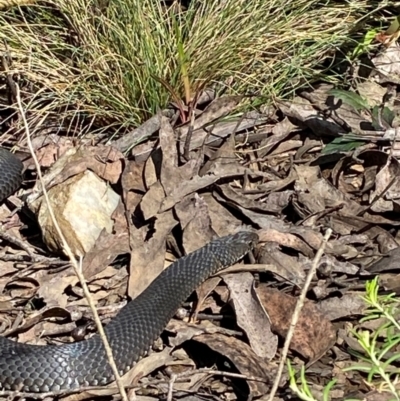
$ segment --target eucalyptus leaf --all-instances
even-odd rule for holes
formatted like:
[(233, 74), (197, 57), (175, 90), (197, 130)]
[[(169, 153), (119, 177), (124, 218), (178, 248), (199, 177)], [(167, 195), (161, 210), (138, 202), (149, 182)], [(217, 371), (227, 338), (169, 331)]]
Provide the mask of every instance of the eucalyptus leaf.
[(363, 110), (369, 110), (369, 105), (367, 101), (362, 97), (356, 93), (342, 90), (340, 89), (332, 89), (327, 93), (337, 98), (338, 99), (342, 100), (342, 102), (351, 106), (356, 110), (358, 111)]
[(366, 142), (352, 139), (350, 140), (345, 137), (338, 137), (340, 138), (335, 138), (333, 141), (326, 145), (324, 149), (322, 150), (321, 154), (326, 155), (344, 152), (348, 152), (351, 151), (364, 144)]
[(391, 128), (394, 120), (395, 115), (394, 114), (392, 110), (385, 106), (382, 110), (379, 106), (375, 106), (372, 110), (372, 124), (374, 128), (374, 129), (379, 130)]

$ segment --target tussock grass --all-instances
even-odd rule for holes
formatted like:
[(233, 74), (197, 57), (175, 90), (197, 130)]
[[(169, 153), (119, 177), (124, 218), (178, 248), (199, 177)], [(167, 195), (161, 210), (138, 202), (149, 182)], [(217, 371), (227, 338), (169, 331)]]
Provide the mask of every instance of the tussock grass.
[(136, 126), (169, 103), (172, 92), (187, 102), (203, 85), (212, 85), (229, 93), (256, 93), (263, 97), (271, 98), (285, 96), (306, 82), (325, 75), (320, 66), (321, 61), (347, 42), (361, 20), (382, 5), (382, 1), (354, 0), (347, 2), (304, 0), (221, 0), (217, 1), (193, 0), (187, 11), (179, 10), (178, 4), (168, 9), (155, 0), (59, 0), (20, 8), (16, 7), (0, 12), (0, 46), (3, 53), (6, 42), (13, 61), (10, 72), (26, 83), (24, 99), (32, 127), (38, 127), (44, 122), (53, 121), (59, 125), (61, 118), (71, 132), (85, 133), (90, 127), (120, 131)]

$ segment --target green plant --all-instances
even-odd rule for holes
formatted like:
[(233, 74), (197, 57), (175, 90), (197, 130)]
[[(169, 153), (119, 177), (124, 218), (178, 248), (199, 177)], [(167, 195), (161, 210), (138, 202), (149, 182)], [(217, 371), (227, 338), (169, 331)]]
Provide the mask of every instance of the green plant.
[(362, 330), (354, 333), (364, 353), (353, 351), (352, 352), (360, 362), (344, 370), (364, 372), (367, 374), (367, 382), (383, 391), (388, 391), (394, 396), (396, 400), (400, 400), (399, 384), (400, 374), (400, 368), (393, 363), (400, 360), (400, 352), (397, 347), (400, 342), (400, 325), (398, 321), (400, 306), (400, 299), (393, 294), (379, 296), (378, 292), (379, 288), (378, 282), (378, 278), (367, 283), (366, 290), (366, 295), (363, 299), (367, 305), (367, 309), (364, 317), (359, 321), (361, 323), (378, 319), (382, 320), (382, 324), (374, 331)]
[(359, 42), (358, 40), (357, 46), (354, 48), (349, 57), (349, 60), (352, 61), (356, 60), (365, 53), (366, 53), (371, 50), (372, 44), (375, 38), (379, 31), (378, 29), (369, 29), (365, 34)]
[[(306, 379), (304, 366), (301, 367), (300, 374), (300, 386), (296, 377), (296, 373), (289, 360), (287, 363), (289, 376), (290, 378), (290, 388), (301, 400), (306, 401), (317, 401), (311, 391), (308, 384)], [(336, 383), (336, 380), (331, 380), (324, 388), (322, 399), (322, 401), (329, 401), (330, 399), (329, 395), (332, 388)]]
[[(327, 93), (330, 95), (350, 106), (354, 108), (355, 111), (366, 113), (370, 117), (373, 128), (379, 131), (382, 131), (392, 127), (393, 121), (395, 117), (393, 111), (383, 104), (381, 105), (370, 106), (367, 99), (354, 92), (340, 89), (332, 89)], [(321, 153), (325, 155), (334, 153), (351, 151), (364, 144), (370, 139), (359, 134), (348, 133), (336, 138), (325, 146)]]
[[(363, 352), (353, 350), (349, 351), (358, 361), (342, 371), (356, 371), (366, 375), (366, 383), (382, 392), (388, 392), (396, 401), (400, 400), (400, 369), (395, 363), (400, 360), (399, 344), (400, 340), (400, 325), (399, 321), (400, 311), (400, 299), (393, 294), (385, 295), (379, 295), (378, 277), (366, 283), (366, 294), (363, 298), (366, 306), (365, 314), (360, 323), (376, 321), (381, 323), (376, 330), (358, 330), (353, 333)], [(290, 380), (290, 387), (295, 394), (305, 401), (315, 401), (314, 397), (307, 382), (303, 366), (300, 371), (300, 377), (296, 378), (296, 372), (288, 360), (288, 369)], [(335, 384), (335, 380), (331, 380), (324, 388), (323, 401), (329, 400), (329, 394)]]

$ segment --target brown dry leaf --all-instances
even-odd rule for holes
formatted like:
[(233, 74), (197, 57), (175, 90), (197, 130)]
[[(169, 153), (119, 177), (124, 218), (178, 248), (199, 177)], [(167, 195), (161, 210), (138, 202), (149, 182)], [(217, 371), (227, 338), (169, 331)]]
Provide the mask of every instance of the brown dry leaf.
[[(39, 321), (36, 320), (31, 322), (31, 327), (18, 334), (18, 342), (25, 343), (40, 345), (46, 345), (49, 343), (45, 340), (45, 336), (68, 335), (77, 328), (75, 322), (65, 323), (65, 320), (69, 319), (69, 314), (65, 313), (66, 316), (61, 316), (60, 324), (54, 323), (53, 322)], [(48, 318), (49, 317), (53, 319), (59, 316), (55, 315), (49, 314)]]
[(384, 52), (380, 54), (376, 57), (371, 60), (374, 65), (377, 72), (379, 76), (379, 81), (377, 82), (384, 83), (388, 82), (391, 83), (400, 84), (400, 50), (399, 45), (395, 40)]
[(307, 256), (311, 258), (314, 253), (311, 247), (310, 247), (300, 238), (293, 234), (287, 233), (283, 233), (273, 229), (263, 229), (258, 231), (260, 242), (275, 242), (286, 247), (293, 248)]
[(371, 273), (380, 273), (386, 271), (396, 271), (400, 269), (400, 247), (396, 247), (383, 256), (384, 257), (371, 265), (366, 269)]
[(183, 244), (186, 254), (198, 249), (208, 243), (214, 237), (214, 233), (211, 227), (211, 220), (208, 213), (208, 209), (207, 205), (199, 195), (196, 193), (185, 198), (175, 206), (175, 211), (180, 222), (181, 227), (183, 231)]
[(235, 155), (235, 143), (234, 136), (230, 136), (225, 143), (213, 153), (209, 159), (200, 170), (199, 173), (200, 176), (211, 173), (218, 174), (218, 175), (222, 173), (234, 174), (236, 173), (241, 175), (245, 172), (245, 168), (239, 164), (237, 159)]
[(37, 281), (28, 277), (17, 277), (9, 282), (12, 286), (8, 290), (8, 295), (10, 295), (11, 299), (18, 303), (23, 300), (27, 300), (32, 298), (35, 294), (37, 290)]
[(242, 374), (250, 378), (252, 377), (265, 378), (264, 382), (250, 380), (246, 380), (250, 390), (249, 397), (259, 397), (267, 393), (274, 378), (274, 368), (264, 360), (258, 357), (250, 347), (245, 343), (235, 338), (215, 333), (217, 334), (204, 334), (194, 337), (194, 341), (197, 341), (206, 345), (213, 350), (219, 353), (230, 360), (238, 371)]
[(393, 275), (393, 273), (389, 273), (387, 274), (380, 274), (379, 277), (379, 286), (386, 291), (389, 291), (394, 292), (397, 294), (399, 293), (400, 285), (400, 275)]
[[(168, 121), (162, 117), (160, 133), (160, 143), (163, 156), (160, 168), (160, 181), (152, 185), (150, 189), (154, 188), (151, 195), (149, 192), (144, 196), (141, 207), (144, 208), (146, 218), (154, 217), (156, 213), (163, 213), (174, 207), (178, 203), (187, 196), (216, 182), (220, 177), (212, 174), (201, 177), (197, 175), (199, 168), (199, 162), (193, 159), (178, 168), (177, 151), (174, 142), (174, 132)], [(151, 207), (146, 205), (151, 199)], [(162, 187), (166, 195), (165, 197), (162, 192)], [(163, 185), (161, 188), (159, 182)], [(179, 185), (175, 185), (178, 181)]]
[(182, 182), (183, 178), (180, 173), (180, 170), (178, 166), (178, 156), (176, 147), (174, 131), (169, 122), (165, 117), (161, 117), (161, 125), (159, 134), (159, 138), (162, 155), (160, 170), (160, 181), (166, 194), (169, 195), (176, 188), (177, 184)]
[[(131, 131), (126, 133), (119, 138), (112, 141), (112, 145), (118, 149), (122, 152), (126, 152), (131, 149), (133, 144), (140, 144), (135, 146), (132, 150), (132, 155), (136, 155), (137, 150), (140, 145), (146, 145), (148, 148), (148, 150), (152, 149), (155, 141), (149, 141), (141, 143), (150, 137), (160, 129), (160, 114), (169, 118), (173, 117), (174, 111), (170, 109), (165, 109), (151, 117), (141, 125), (137, 127)], [(143, 161), (147, 158), (147, 154), (144, 159), (140, 160), (139, 162)]]
[(142, 198), (140, 202), (140, 207), (143, 214), (144, 219), (147, 220), (154, 217), (159, 213), (162, 203), (165, 198), (165, 193), (164, 189), (159, 181), (157, 181), (152, 185)]
[(160, 352), (152, 353), (139, 361), (135, 366), (122, 377), (123, 382), (125, 385), (129, 385), (136, 384), (141, 378), (146, 376), (163, 366), (170, 364), (173, 360), (172, 356), (170, 355), (171, 351), (171, 347), (166, 347)]
[(370, 200), (371, 204), (379, 195), (381, 197), (371, 205), (371, 210), (377, 213), (382, 213), (399, 210), (400, 202), (400, 196), (399, 185), (400, 181), (399, 177), (400, 173), (400, 163), (395, 158), (388, 158), (387, 162), (376, 175), (375, 188), (370, 194)]
[(162, 155), (161, 148), (158, 151), (153, 153), (152, 157), (148, 157), (144, 163), (143, 178), (144, 186), (148, 189), (158, 181), (158, 177), (159, 173), (158, 171), (160, 168)]
[(264, 229), (273, 229), (285, 232), (289, 230), (290, 225), (274, 216), (269, 216), (264, 213), (260, 213), (244, 208), (220, 195), (216, 190), (213, 193), (214, 198), (222, 203), (224, 203), (241, 212), (245, 216), (257, 227)]
[(173, 129), (166, 118), (162, 118), (159, 137), (162, 154), (163, 155), (161, 163), (160, 180), (167, 195), (169, 195), (175, 191), (177, 183), (189, 181), (195, 176), (197, 176), (200, 168), (201, 158), (191, 159), (182, 166), (178, 167), (178, 154), (174, 139), (175, 138)]
[(132, 247), (130, 266), (130, 273), (128, 294), (133, 299), (143, 291), (160, 273), (163, 269), (166, 249), (166, 237), (177, 223), (171, 210), (157, 216), (154, 226), (155, 231), (152, 237), (148, 241), (144, 241), (147, 234), (147, 229), (135, 229), (131, 230), (131, 249)]
[(124, 157), (123, 154), (116, 149), (110, 146), (98, 145), (94, 147), (86, 147), (84, 151), (88, 160), (87, 168), (91, 170), (95, 173), (101, 178), (113, 184), (117, 183), (121, 177)]
[(371, 107), (380, 106), (387, 91), (386, 88), (380, 85), (376, 82), (370, 79), (368, 79), (357, 83), (357, 90), (361, 97), (367, 99), (368, 103)]
[(34, 135), (32, 138), (32, 144), (35, 151), (35, 154), (42, 148), (48, 145), (56, 145), (60, 144), (60, 146), (65, 146), (65, 144), (69, 144), (71, 142), (71, 138), (49, 132), (49, 133), (38, 135)]
[(258, 153), (258, 157), (262, 158), (267, 155), (279, 144), (287, 139), (290, 134), (299, 128), (291, 122), (286, 116), (284, 119), (273, 126), (272, 131), (272, 135), (265, 139), (260, 142)]
[(159, 212), (160, 213), (164, 212), (172, 208), (186, 196), (205, 188), (217, 182), (220, 178), (219, 176), (211, 175), (207, 175), (202, 177), (198, 176), (193, 177), (193, 179), (189, 181), (184, 182), (181, 186), (176, 187), (169, 196), (166, 197), (161, 204)]
[[(304, 125), (313, 131), (313, 133), (319, 137), (323, 134), (329, 136), (337, 136), (342, 133), (346, 133), (344, 129), (335, 123), (333, 119), (324, 117), (323, 114), (313, 107), (312, 103), (303, 97), (297, 96), (290, 102), (280, 102), (279, 107), (285, 116), (295, 119), (296, 123)], [(317, 88), (314, 93), (319, 89)]]
[[(216, 99), (210, 104), (200, 116), (195, 119), (193, 126), (193, 131), (190, 146), (190, 150), (194, 149), (202, 145), (205, 139), (210, 136), (208, 143), (210, 143), (210, 139), (214, 139), (215, 132), (210, 135), (209, 131), (210, 127), (206, 130), (203, 128), (220, 118), (225, 116), (232, 112), (242, 99), (242, 96), (225, 96)], [(183, 154), (186, 137), (190, 126), (188, 123), (187, 125), (179, 129), (179, 136), (181, 151)]]
[(213, 277), (208, 279), (203, 283), (199, 287), (196, 292), (197, 292), (198, 301), (195, 308), (193, 312), (193, 321), (197, 320), (197, 316), (200, 310), (210, 307), (213, 312), (217, 309), (215, 302), (210, 297), (210, 302), (206, 303), (207, 298), (216, 287), (220, 283), (221, 279), (220, 277)]
[(276, 354), (278, 342), (278, 337), (272, 333), (270, 321), (268, 316), (260, 301), (254, 288), (254, 278), (252, 274), (248, 273), (242, 273), (240, 274), (232, 274), (224, 275), (223, 279), (227, 285), (230, 291), (230, 297), (236, 316), (238, 326), (241, 327), (246, 334), (252, 349), (259, 357), (271, 360)]
[[(226, 394), (228, 387), (226, 384), (222, 384), (221, 382), (217, 382), (218, 378), (209, 380), (205, 383), (209, 377), (209, 374), (202, 372), (198, 372), (194, 371), (189, 377), (185, 378), (185, 381), (176, 381), (173, 385), (173, 392), (176, 393), (178, 400), (193, 401), (204, 401), (202, 396), (180, 397), (180, 393), (184, 392), (185, 393), (198, 392), (201, 386), (205, 384), (204, 388), (205, 387), (209, 387), (209, 382), (214, 392)], [(190, 360), (184, 360), (182, 361), (177, 361), (177, 363), (169, 366), (170, 370), (177, 374), (183, 371), (188, 371), (191, 367), (193, 370), (196, 366), (189, 366)], [(225, 387), (224, 391), (221, 392), (221, 385)], [(220, 387), (217, 389), (216, 387)]]
[[(272, 193), (270, 194), (275, 193), (287, 187), (298, 179), (298, 177), (296, 169), (292, 168), (291, 168), (288, 175), (285, 178), (272, 180), (266, 183), (259, 185), (258, 188), (263, 194)], [(283, 208), (278, 211), (280, 212), (284, 208), (282, 207)], [(292, 193), (292, 191), (289, 192)]]
[[(5, 276), (10, 276), (19, 271), (14, 266), (14, 262), (8, 262), (2, 261), (1, 264), (0, 274), (0, 278), (4, 277)], [(5, 254), (5, 252), (3, 246), (1, 247), (3, 252), (0, 252), (0, 257)], [(3, 293), (1, 283), (0, 285), (0, 294)], [(9, 277), (5, 277), (5, 282), (9, 281)]]
[(298, 258), (290, 255), (288, 255), (281, 251), (279, 243), (273, 242), (268, 242), (259, 249), (259, 255), (258, 260), (260, 264), (268, 265), (272, 265), (276, 268), (272, 271), (277, 277), (277, 279), (282, 278), (294, 284), (299, 287), (302, 287), (305, 279), (305, 274), (301, 263)]
[(362, 315), (366, 308), (365, 303), (362, 299), (360, 293), (347, 293), (339, 297), (334, 297), (323, 300), (317, 304), (317, 308), (324, 314), (325, 318), (331, 321), (345, 317), (358, 315)]
[[(347, 261), (341, 261), (331, 255), (326, 254), (320, 258), (320, 262), (318, 267), (319, 271), (324, 271), (324, 274), (341, 273), (349, 275), (358, 275), (360, 268), (354, 264)], [(304, 270), (308, 271), (311, 267), (313, 263), (309, 258), (305, 258), (300, 255), (299, 260), (302, 265)], [(355, 256), (359, 255), (357, 252)], [(337, 255), (341, 255), (338, 252)]]
[(174, 333), (174, 336), (169, 338), (169, 345), (174, 347), (178, 347), (185, 342), (192, 339), (195, 336), (207, 333), (209, 333), (209, 329), (213, 330), (212, 333), (219, 332), (220, 328), (208, 322), (201, 322), (200, 324), (196, 324), (186, 323), (175, 319), (171, 319), (168, 323), (165, 330), (169, 332)]
[[(112, 147), (99, 145), (95, 147), (89, 146), (90, 147), (73, 148), (69, 149), (58, 159), (56, 163), (43, 178), (47, 189), (48, 189), (63, 182), (69, 178), (84, 172), (88, 169), (92, 171), (99, 177), (113, 184), (119, 181), (122, 171), (122, 165), (123, 155)], [(40, 182), (36, 185), (40, 187)]]
[(298, 140), (292, 139), (294, 140), (287, 140), (281, 143), (273, 150), (271, 152), (267, 158), (266, 157), (267, 160), (272, 159), (272, 161), (275, 157), (273, 156), (286, 157), (293, 153), (303, 145), (303, 141), (302, 140)]
[[(260, 211), (270, 213), (280, 213), (283, 208), (279, 205), (275, 205), (271, 203), (266, 204), (263, 202), (261, 202), (257, 199), (260, 195), (254, 196), (243, 193), (243, 190), (236, 190), (229, 184), (219, 185), (219, 189), (224, 196), (232, 203), (236, 204), (245, 209), (249, 209), (255, 211)], [(257, 198), (253, 201), (252, 198)]]
[(17, 327), (13, 327), (5, 331), (2, 335), (7, 336), (13, 334), (19, 333), (18, 338), (23, 342), (29, 342), (40, 341), (41, 343), (45, 343), (44, 340), (40, 340), (42, 333), (39, 323), (43, 322), (44, 319), (51, 318), (60, 318), (63, 320), (71, 318), (71, 315), (67, 309), (60, 307), (49, 306), (43, 308), (39, 311), (27, 316)]
[(41, 277), (36, 276), (35, 278), (39, 281), (39, 286), (37, 294), (44, 301), (47, 306), (57, 306), (63, 308), (67, 307), (68, 296), (65, 292), (65, 289), (70, 285), (74, 285), (78, 280), (72, 269), (68, 269), (68, 270), (54, 275), (42, 274)]
[(144, 180), (143, 176), (145, 168), (145, 163), (140, 163), (133, 161), (126, 160), (125, 163), (125, 168), (122, 174), (121, 180), (121, 184), (123, 191), (123, 197), (126, 207), (127, 211), (133, 212), (137, 206), (141, 201), (146, 191)]
[[(212, 121), (212, 133), (210, 136), (209, 131), (210, 127), (203, 128), (202, 126), (195, 132), (190, 143), (190, 151), (200, 147), (205, 143), (207, 145), (218, 146), (223, 143), (224, 139), (234, 132), (239, 133), (238, 138), (239, 139), (247, 142), (248, 133), (247, 135), (248, 130), (258, 126), (262, 126), (268, 121), (268, 117), (264, 114), (253, 110), (236, 119), (227, 121)], [(135, 146), (132, 150), (132, 154), (137, 161), (145, 161), (157, 145), (155, 141), (150, 140), (146, 142)], [(184, 135), (186, 135), (188, 127), (187, 126), (182, 128)], [(158, 121), (158, 128), (160, 127), (158, 116), (156, 116)], [(184, 147), (184, 141), (181, 141), (181, 146)], [(215, 108), (217, 109), (218, 103), (216, 100)], [(211, 119), (214, 116), (210, 115)], [(225, 110), (219, 109), (223, 112)], [(121, 149), (118, 145), (117, 148)], [(208, 124), (207, 120), (205, 123)]]
[(86, 255), (82, 264), (82, 270), (85, 277), (88, 280), (102, 271), (120, 255), (130, 253), (129, 236), (128, 228), (125, 213), (124, 207), (121, 200), (111, 217), (114, 221), (113, 231), (110, 233), (103, 229), (91, 250)]
[(369, 113), (356, 111), (353, 107), (335, 98), (328, 93), (334, 86), (326, 84), (321, 84), (310, 90), (303, 90), (300, 94), (301, 98), (297, 101), (296, 108), (291, 110), (294, 115), (308, 127), (318, 136), (324, 135), (335, 136), (346, 133), (349, 126), (352, 133), (366, 134), (376, 134), (371, 125), (371, 119)]
[(211, 225), (214, 232), (220, 237), (227, 235), (233, 232), (237, 232), (240, 227), (243, 227), (243, 223), (216, 200), (211, 193), (206, 193), (201, 195), (202, 199), (206, 202), (210, 219), (211, 219)]
[(166, 331), (174, 333), (174, 336), (169, 338), (169, 345), (174, 347), (178, 347), (187, 341), (193, 339), (194, 336), (205, 334), (213, 334), (217, 333), (224, 334), (229, 336), (233, 336), (237, 335), (237, 331), (218, 326), (214, 324), (209, 321), (205, 320), (198, 324), (188, 323), (176, 319), (172, 319), (166, 326)]
[(321, 172), (318, 166), (311, 167), (305, 166), (295, 166), (298, 176), (295, 185), (298, 200), (297, 202), (302, 206), (298, 208), (304, 217), (308, 217), (308, 215), (324, 211), (328, 208), (334, 208), (339, 206), (348, 213), (357, 214), (361, 209), (360, 205), (354, 201), (346, 194), (344, 194), (339, 191), (324, 178), (321, 178)]
[(363, 213), (366, 218), (339, 212), (334, 212), (331, 217), (331, 227), (338, 233), (342, 235), (347, 235), (353, 232), (364, 232), (369, 238), (373, 239), (381, 236), (385, 236), (385, 241), (388, 247), (386, 251), (394, 248), (398, 246), (398, 244), (394, 238), (390, 235), (391, 234), (377, 225), (378, 224), (386, 224), (394, 226), (398, 226), (398, 222), (385, 219), (378, 215), (371, 216), (367, 213)]
[[(315, 304), (310, 301), (306, 301), (299, 317), (291, 343), (290, 348), (296, 351), (311, 361), (314, 362), (323, 356), (334, 344), (336, 340), (336, 334), (332, 324), (319, 310)], [(271, 288), (262, 283), (256, 290), (263, 305), (269, 314), (273, 331), (285, 338), (289, 329), (293, 313), (297, 302), (296, 298)]]
[[(239, 103), (243, 98), (242, 96), (224, 96), (216, 99), (211, 102), (200, 116), (197, 117), (193, 126), (193, 129), (196, 130), (211, 123), (219, 118), (229, 114)], [(181, 140), (186, 135), (189, 128), (189, 122), (186, 125), (180, 128)]]
[(207, 174), (213, 174), (218, 176), (221, 178), (227, 178), (240, 177), (247, 174), (252, 177), (262, 177), (268, 180), (275, 180), (276, 176), (269, 172), (251, 169), (240, 164), (236, 154), (236, 149), (235, 136), (231, 135), (222, 145), (222, 146), (212, 153), (208, 160), (200, 170), (199, 175), (203, 176)]
[[(374, 390), (362, 395), (364, 401), (389, 401), (393, 400), (393, 395), (392, 393), (388, 391), (387, 392), (383, 392), (376, 390)], [(399, 389), (399, 386), (397, 386), (397, 389)]]
[[(73, 148), (73, 142), (68, 138), (52, 135), (53, 140), (51, 142), (42, 140), (50, 136), (45, 136), (40, 142), (47, 142), (47, 145), (42, 144), (40, 148), (35, 151), (35, 154), (38, 160), (41, 167), (50, 167), (60, 157), (69, 149)], [(34, 138), (34, 146), (38, 143), (38, 139), (42, 138)]]
[[(20, 231), (22, 224), (19, 214), (12, 214), (6, 204), (3, 203), (0, 207), (0, 231), (6, 233), (23, 242), (23, 238)], [(0, 238), (0, 242), (1, 246), (0, 251), (6, 252), (7, 251), (6, 247), (7, 243)], [(26, 245), (30, 248), (30, 243)], [(34, 251), (32, 248), (32, 254)]]

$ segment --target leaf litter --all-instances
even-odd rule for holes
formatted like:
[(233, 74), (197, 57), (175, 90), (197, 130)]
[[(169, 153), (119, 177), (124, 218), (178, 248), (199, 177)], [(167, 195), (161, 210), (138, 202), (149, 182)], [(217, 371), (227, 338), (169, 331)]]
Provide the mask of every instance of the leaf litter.
[[(351, 330), (372, 327), (358, 321), (364, 311), (363, 294), (366, 280), (381, 272), (382, 288), (399, 293), (398, 258), (399, 163), (396, 152), (399, 109), (398, 80), (399, 50), (393, 43), (372, 61), (376, 68), (370, 77), (346, 91), (322, 83), (300, 92), (290, 101), (278, 102), (276, 106), (246, 113), (239, 119), (225, 119), (243, 99), (239, 97), (217, 97), (192, 121), (179, 126), (170, 119), (172, 112), (159, 113), (126, 138), (94, 145), (56, 136), (34, 138), (34, 146), (45, 174), (44, 181), (63, 230), (74, 246), (76, 254), (83, 257), (82, 268), (102, 320), (106, 323), (126, 304), (127, 298), (135, 298), (171, 262), (209, 242), (213, 238), (244, 229), (256, 231), (261, 239), (253, 256), (208, 280), (188, 299), (145, 358), (124, 376), (124, 384), (135, 387), (138, 399), (156, 400), (172, 392), (176, 399), (206, 395), (228, 399), (266, 399), (275, 377), (283, 341), (289, 329), (294, 308), (308, 272), (327, 228), (334, 230), (314, 278), (291, 343), (289, 356), (296, 367), (307, 366), (310, 387), (317, 392), (332, 378), (338, 379), (335, 395), (339, 398), (349, 394), (373, 400), (375, 392), (365, 385), (361, 374), (341, 370), (353, 360), (350, 349), (359, 349)], [(39, 344), (67, 342), (90, 335), (93, 330), (92, 317), (80, 286), (51, 227), (37, 216), (48, 214), (42, 200), (42, 190), (25, 152), (26, 182), (23, 189), (1, 205), (0, 332), (20, 341)], [(70, 202), (79, 213), (79, 220), (96, 228), (95, 239), (82, 238), (67, 211)], [(113, 385), (63, 397), (89, 399), (118, 393)], [(94, 199), (91, 190), (101, 190), (90, 211), (82, 207), (80, 191)], [(287, 389), (288, 375), (285, 370), (277, 395), (284, 399)], [(21, 203), (19, 197), (28, 195), (29, 211), (14, 211)], [(126, 155), (121, 154), (137, 141), (139, 134), (146, 137)], [(96, 209), (113, 198), (112, 206)], [(95, 180), (83, 180), (89, 172)]]

